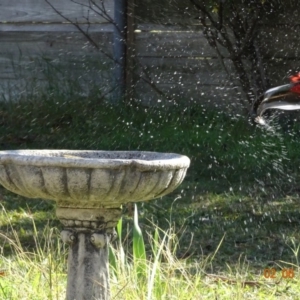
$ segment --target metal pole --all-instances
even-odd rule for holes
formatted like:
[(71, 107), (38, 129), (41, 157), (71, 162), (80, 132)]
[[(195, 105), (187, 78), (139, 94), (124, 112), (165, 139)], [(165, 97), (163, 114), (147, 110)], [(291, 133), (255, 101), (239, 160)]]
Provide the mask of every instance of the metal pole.
[(125, 74), (126, 82), (126, 103), (128, 104), (133, 102), (134, 98), (134, 79), (135, 55), (135, 21), (134, 14), (135, 0), (127, 0), (127, 27), (126, 46), (127, 44), (126, 51), (126, 76)]
[(114, 28), (113, 45), (113, 54), (115, 63), (114, 70), (114, 86), (113, 103), (116, 104), (124, 99), (126, 88), (125, 76), (126, 68), (126, 43), (127, 21), (127, 0), (115, 0), (114, 5), (114, 18), (115, 24)]

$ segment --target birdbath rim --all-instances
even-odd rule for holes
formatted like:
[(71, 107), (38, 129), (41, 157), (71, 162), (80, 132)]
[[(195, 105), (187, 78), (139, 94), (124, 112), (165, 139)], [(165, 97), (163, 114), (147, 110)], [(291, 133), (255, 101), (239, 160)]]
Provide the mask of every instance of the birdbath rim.
[(0, 164), (13, 163), (19, 165), (46, 166), (61, 167), (65, 167), (73, 165), (76, 167), (89, 168), (105, 168), (112, 169), (129, 166), (139, 169), (148, 169), (152, 167), (156, 170), (161, 170), (177, 168), (188, 168), (190, 164), (190, 159), (186, 156), (174, 153), (167, 153), (147, 151), (116, 151), (94, 150), (70, 150), (64, 149), (60, 150), (46, 149), (36, 149), (32, 150), (10, 150), (0, 151)]
[(113, 151), (91, 150), (47, 150), (18, 150), (0, 151), (0, 183), (9, 190), (23, 196), (30, 198), (39, 198), (53, 200), (57, 202), (58, 207), (90, 209), (102, 207), (109, 208), (115, 208), (129, 202), (146, 201), (164, 196), (174, 190), (183, 180), (190, 163), (189, 157), (173, 153), (166, 153), (139, 151)]

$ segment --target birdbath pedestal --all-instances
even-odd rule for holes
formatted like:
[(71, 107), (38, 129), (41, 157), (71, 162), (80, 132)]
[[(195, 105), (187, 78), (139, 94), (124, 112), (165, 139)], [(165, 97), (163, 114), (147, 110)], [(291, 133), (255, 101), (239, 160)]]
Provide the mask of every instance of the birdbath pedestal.
[(166, 195), (178, 187), (183, 180), (190, 163), (189, 157), (176, 154), (168, 153), (128, 151), (96, 151), (62, 150), (14, 150), (10, 151), (0, 151), (0, 183), (7, 189), (17, 194), (31, 198), (39, 198), (55, 200), (57, 202), (56, 215), (65, 227), (61, 234), (62, 240), (69, 245), (67, 292), (66, 300), (105, 300), (110, 299), (108, 253), (109, 242), (116, 236), (115, 227), (122, 214), (121, 205), (130, 202), (146, 201)]

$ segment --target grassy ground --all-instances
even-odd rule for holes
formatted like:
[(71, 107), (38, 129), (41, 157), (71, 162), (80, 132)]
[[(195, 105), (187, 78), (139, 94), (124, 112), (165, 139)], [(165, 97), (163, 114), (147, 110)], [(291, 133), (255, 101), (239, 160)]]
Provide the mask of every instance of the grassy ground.
[[(26, 148), (63, 149), (141, 150), (176, 152), (184, 154), (191, 158), (192, 163), (184, 183), (173, 193), (161, 199), (138, 205), (140, 216), (140, 222), (146, 242), (149, 272), (153, 269), (154, 261), (150, 259), (154, 242), (152, 238), (155, 228), (160, 228), (162, 253), (156, 280), (150, 297), (150, 274), (145, 281), (137, 281), (130, 262), (132, 217), (130, 212), (124, 207), (123, 246), (129, 259), (128, 263), (112, 274), (112, 293), (116, 299), (296, 299), (299, 294), (299, 253), (300, 242), (298, 230), (300, 217), (299, 208), (299, 188), (297, 173), (300, 166), (298, 152), (299, 145), (297, 124), (282, 128), (276, 125), (274, 131), (268, 131), (254, 125), (243, 117), (230, 116), (216, 111), (207, 111), (201, 107), (149, 108), (134, 106), (109, 106), (98, 94), (87, 99), (70, 94), (66, 96), (53, 91), (18, 102), (0, 103), (0, 146), (1, 150)], [(0, 202), (2, 209), (0, 216), (0, 299), (63, 299), (66, 279), (66, 250), (57, 237), (61, 226), (55, 218), (55, 203), (47, 201), (26, 199), (0, 188)], [(276, 270), (276, 278), (265, 278), (264, 273), (269, 276), (272, 268)], [(121, 261), (120, 246), (114, 245), (117, 258)], [(283, 278), (288, 274), (294, 278)]]

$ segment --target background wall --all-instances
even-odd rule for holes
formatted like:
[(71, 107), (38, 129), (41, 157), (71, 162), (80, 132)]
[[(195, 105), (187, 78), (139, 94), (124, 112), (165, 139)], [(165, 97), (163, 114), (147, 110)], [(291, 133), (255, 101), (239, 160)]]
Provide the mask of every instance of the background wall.
[[(113, 25), (105, 19), (101, 18), (86, 7), (75, 3), (70, 0), (51, 0), (52, 5), (63, 15), (82, 26), (101, 47), (101, 51), (95, 50), (75, 27), (60, 16), (43, 0), (29, 0), (25, 1), (11, 0), (2, 0), (0, 7), (0, 87), (2, 99), (10, 99), (28, 92), (38, 92), (39, 88), (53, 84), (58, 80), (64, 89), (67, 82), (74, 85), (75, 90), (85, 95), (95, 88), (105, 94), (111, 89), (113, 78), (113, 61), (107, 57), (112, 55)], [(223, 49), (226, 72), (222, 66), (219, 58), (208, 44), (202, 33), (202, 29), (197, 20), (190, 6), (175, 1), (139, 0), (134, 9), (136, 23), (134, 42), (136, 61), (134, 87), (136, 98), (144, 103), (154, 104), (168, 102), (138, 75), (139, 74), (151, 81), (156, 88), (175, 101), (197, 101), (204, 105), (231, 106), (246, 105), (244, 98), (234, 74), (232, 66), (225, 49)], [(299, 69), (300, 65), (299, 30), (299, 8), (290, 14), (267, 22), (259, 35), (263, 42), (263, 53), (268, 62), (269, 72), (272, 76), (272, 85), (286, 83), (288, 74)], [(114, 0), (104, 1), (108, 14), (113, 17)], [(80, 0), (84, 5), (88, 1)], [(145, 72), (140, 71), (143, 67)]]

